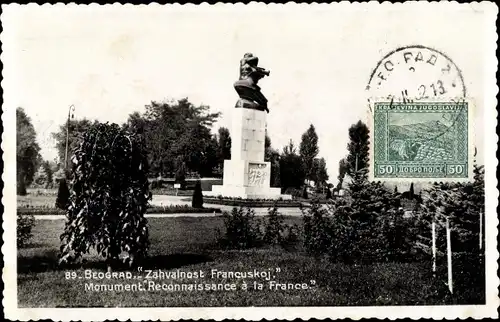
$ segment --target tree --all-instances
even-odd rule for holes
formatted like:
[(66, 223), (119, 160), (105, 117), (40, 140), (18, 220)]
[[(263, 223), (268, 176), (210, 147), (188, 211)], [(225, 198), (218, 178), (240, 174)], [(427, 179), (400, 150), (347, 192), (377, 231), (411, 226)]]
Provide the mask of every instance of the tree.
[(348, 164), (346, 159), (344, 158), (342, 158), (339, 162), (339, 168), (338, 183), (337, 187), (339, 190), (342, 186), (343, 181), (346, 173), (347, 173), (348, 169)]
[(67, 208), (69, 204), (70, 192), (68, 188), (66, 179), (62, 178), (59, 182), (58, 194), (56, 200), (56, 207), (63, 210), (67, 210)]
[(414, 191), (414, 186), (413, 182), (412, 182), (409, 189), (409, 199), (414, 199), (415, 196)]
[[(444, 229), (445, 221), (445, 217), (449, 218), (452, 231), (452, 250), (457, 252), (464, 251), (479, 253), (479, 239), (480, 215), (484, 216), (485, 210), (484, 171), (484, 167), (480, 166), (474, 165), (474, 179), (472, 182), (460, 183), (434, 183), (430, 188), (423, 190), (421, 209), (428, 226), (431, 221), (435, 221), (440, 229)], [(445, 245), (443, 238), (439, 244)], [(484, 244), (484, 233), (483, 235), (483, 246)]]
[(265, 161), (271, 163), (271, 170), (270, 187), (281, 187), (280, 172), (280, 152), (272, 148), (271, 140), (266, 131), (265, 138)]
[[(52, 137), (56, 140), (56, 148), (58, 152), (58, 156), (64, 170), (70, 167), (74, 149), (79, 145), (84, 135), (92, 125), (91, 121), (87, 119), (80, 120), (70, 120), (69, 122), (68, 133), (67, 130), (67, 124), (66, 122), (60, 126), (58, 132), (52, 133)], [(66, 145), (67, 135), (68, 137), (68, 161), (67, 168), (64, 163), (66, 152)]]
[(33, 183), (35, 185), (38, 187), (45, 187), (47, 184), (48, 179), (46, 174), (42, 166), (40, 166), (34, 176)]
[(182, 157), (180, 156), (177, 158), (176, 165), (175, 182), (181, 185), (181, 189), (185, 189), (186, 183), (186, 166), (184, 161)]
[(17, 194), (22, 195), (26, 195), (26, 187), (30, 185), (32, 182), (41, 160), (40, 153), (40, 148), (36, 140), (36, 133), (30, 119), (22, 108), (16, 108), (16, 137), (17, 143), (16, 147), (17, 177)]
[(46, 160), (42, 162), (42, 167), (45, 174), (47, 178), (47, 183), (46, 188), (52, 187), (53, 179), (54, 170), (56, 166), (54, 162), (51, 162), (47, 160)]
[(213, 175), (214, 169), (218, 167), (219, 161), (217, 156), (217, 152), (219, 149), (218, 141), (216, 135), (212, 135), (211, 139), (206, 141), (206, 145), (204, 149), (199, 167), (197, 171), (199, 175), (205, 177)]
[(45, 160), (43, 161), (42, 161), (40, 166), (34, 177), (34, 183), (39, 187), (48, 188), (52, 186), (53, 182), (53, 167), (49, 161)]
[(315, 158), (313, 164), (313, 179), (316, 183), (316, 187), (321, 188), (325, 187), (327, 181), (328, 181), (329, 177), (327, 172), (326, 163), (326, 162), (324, 158)]
[[(484, 184), (484, 167), (474, 165), (474, 181), (464, 183), (434, 183), (431, 187), (421, 190), (422, 202), (418, 204), (415, 212), (417, 220), (413, 224), (420, 228), (420, 234), (425, 238), (431, 239), (431, 223), (435, 223), (436, 239), (436, 248), (446, 253), (447, 243), (446, 222), (448, 221), (450, 230), (451, 250), (453, 257), (453, 274), (456, 293), (466, 292), (479, 284), (484, 288), (485, 276), (485, 260), (484, 233), (480, 233), (481, 224), (481, 216), (484, 221), (484, 203), (485, 199)], [(441, 269), (446, 269), (446, 265), (438, 265), (443, 259), (438, 251), (437, 265), (438, 275)]]
[(315, 158), (319, 152), (318, 143), (318, 137), (315, 130), (315, 127), (311, 124), (307, 131), (302, 135), (300, 146), (300, 157), (301, 157), (307, 180), (312, 180), (313, 174), (313, 163)]
[(280, 158), (279, 164), (281, 185), (285, 190), (288, 188), (300, 188), (304, 184), (305, 174), (301, 157), (297, 153), (295, 146), (292, 140), (290, 140), (288, 145), (283, 148), (283, 152)]
[(223, 165), (224, 161), (224, 160), (228, 160), (231, 159), (231, 140), (230, 133), (228, 129), (224, 127), (220, 127), (218, 131), (218, 158), (221, 165)]
[(196, 183), (193, 193), (192, 202), (192, 207), (195, 208), (203, 208), (203, 197), (201, 185), (200, 181), (198, 180)]
[(136, 264), (146, 256), (149, 246), (147, 220), (144, 216), (151, 197), (147, 176), (148, 170), (147, 158), (142, 137), (130, 133), (116, 124), (102, 123), (94, 123), (85, 134), (74, 152), (71, 185), (72, 189), (67, 214), (67, 221), (61, 237), (62, 244), (60, 258), (61, 263), (72, 261), (93, 249), (106, 259), (109, 272), (118, 261), (120, 254), (126, 253), (122, 260), (131, 266)]
[(174, 174), (176, 161), (180, 155), (185, 162), (187, 170), (204, 174), (211, 174), (213, 169), (218, 163), (217, 151), (219, 150), (217, 141), (210, 132), (210, 128), (220, 115), (220, 113), (210, 113), (208, 105), (195, 106), (185, 98), (177, 101), (159, 102), (152, 102), (146, 106), (146, 110), (143, 114), (135, 113), (131, 114), (124, 127), (135, 133), (141, 134), (145, 140), (148, 159), (150, 166), (150, 176)]
[(270, 161), (272, 157), (272, 152), (273, 152), (271, 140), (269, 136), (268, 135), (267, 130), (266, 128), (265, 135), (264, 147), (265, 149), (265, 161)]
[(369, 182), (366, 178), (368, 169), (364, 168), (354, 173), (352, 182), (348, 186), (352, 200), (349, 206), (354, 232), (357, 235), (355, 244), (358, 244), (353, 251), (354, 256), (357, 252), (360, 257), (377, 255), (389, 251), (391, 256), (408, 255), (415, 242), (416, 237), (408, 222), (404, 222), (400, 219), (403, 217), (403, 210), (400, 206), (399, 196), (386, 188), (382, 182)]
[(369, 158), (369, 130), (367, 126), (361, 121), (356, 122), (358, 123), (352, 125), (349, 129), (349, 142), (347, 146), (348, 152), (346, 159), (347, 165), (347, 169), (346, 173), (352, 177), (356, 171), (368, 168)]

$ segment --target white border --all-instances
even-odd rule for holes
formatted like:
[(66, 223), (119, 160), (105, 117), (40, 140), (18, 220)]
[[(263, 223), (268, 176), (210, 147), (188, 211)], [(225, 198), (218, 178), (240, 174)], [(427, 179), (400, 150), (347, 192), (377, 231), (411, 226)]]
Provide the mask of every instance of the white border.
[[(228, 318), (252, 320), (269, 319), (349, 318), (353, 319), (368, 318), (428, 318), (441, 319), (498, 317), (497, 309), (499, 305), (498, 291), (499, 281), (497, 274), (498, 265), (497, 234), (498, 219), (496, 210), (498, 198), (496, 171), (497, 164), (496, 149), (485, 149), (485, 160), (486, 222), (485, 226), (486, 276), (486, 305), (405, 306), (353, 307), (258, 307), (230, 308), (129, 308), (23, 309), (17, 308), (17, 274), (15, 220), (16, 205), (15, 144), (16, 146), (15, 109), (4, 109), (2, 119), (4, 130), (2, 143), (4, 166), (3, 178), (4, 184), (2, 202), (4, 206), (3, 226), (4, 230), (2, 252), (4, 256), (3, 280), (5, 284), (3, 301), (5, 318), (16, 320), (36, 320), (41, 319), (66, 320), (102, 320), (109, 319), (128, 320), (146, 320), (211, 319), (220, 320)], [(497, 36), (495, 22), (498, 11), (497, 5), (490, 2), (466, 4), (460, 6), (470, 6), (485, 13), (486, 32), (483, 36), (489, 46), (484, 63), (487, 68), (485, 72), (485, 114), (485, 147), (497, 146), (496, 121), (496, 94), (498, 90), (496, 83), (496, 74), (497, 60), (495, 55)], [(400, 6), (423, 6), (429, 4), (420, 2), (416, 3), (393, 4), (387, 3), (380, 4), (372, 2), (363, 4), (343, 2), (335, 5), (361, 7), (365, 10), (383, 10)], [(17, 75), (9, 65), (4, 65), (2, 85), (4, 92), (4, 106), (9, 106), (13, 93), (10, 86)], [(18, 4), (3, 6), (3, 11), (1, 19), (4, 26), (14, 19), (14, 15), (5, 13), (5, 9), (13, 9)], [(308, 4), (297, 5), (288, 3), (285, 7), (291, 10), (299, 10), (303, 6), (313, 6)], [(459, 6), (457, 3), (432, 3), (433, 6)], [(8, 53), (2, 52), (1, 61), (10, 61)], [(8, 35), (1, 33), (2, 44), (8, 42)], [(185, 10), (193, 10), (196, 5), (184, 5)], [(207, 8), (209, 4), (205, 3), (199, 6)], [(318, 8), (326, 5), (312, 4)], [(108, 9), (119, 4), (107, 5)], [(276, 7), (282, 5), (270, 4), (269, 6)], [(251, 3), (255, 6), (266, 5)], [(175, 3), (174, 7), (181, 6)]]

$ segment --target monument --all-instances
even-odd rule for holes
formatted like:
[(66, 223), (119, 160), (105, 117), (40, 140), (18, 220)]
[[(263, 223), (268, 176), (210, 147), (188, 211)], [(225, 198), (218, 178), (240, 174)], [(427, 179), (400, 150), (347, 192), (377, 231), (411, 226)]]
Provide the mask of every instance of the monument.
[(281, 195), (281, 188), (270, 188), (271, 167), (270, 162), (264, 162), (266, 117), (269, 112), (266, 98), (257, 84), (260, 79), (270, 75), (269, 71), (258, 66), (258, 58), (250, 53), (246, 53), (240, 62), (240, 78), (233, 84), (239, 98), (232, 113), (231, 132), (231, 160), (224, 160), (223, 185), (216, 185), (212, 187), (212, 191), (205, 194), (214, 196), (239, 197), (247, 199), (291, 199), (291, 195)]

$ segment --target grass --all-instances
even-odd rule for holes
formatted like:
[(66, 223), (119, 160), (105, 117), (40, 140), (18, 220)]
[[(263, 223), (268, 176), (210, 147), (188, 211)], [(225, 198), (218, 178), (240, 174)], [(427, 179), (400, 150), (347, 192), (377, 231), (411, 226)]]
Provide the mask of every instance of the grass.
[(17, 204), (18, 208), (44, 208), (46, 209), (51, 208), (55, 208), (56, 195), (43, 195), (29, 194), (25, 196), (17, 196)]
[[(235, 283), (241, 287), (242, 280), (221, 277), (211, 278), (209, 273), (213, 268), (222, 271), (272, 271), (272, 280), (284, 283), (305, 283), (310, 285), (314, 279), (314, 286), (306, 290), (270, 290), (265, 279), (246, 279), (248, 285), (253, 286), (253, 281), (264, 285), (262, 290), (210, 291), (166, 291), (98, 292), (85, 291), (85, 283), (137, 283), (137, 279), (103, 280), (67, 279), (65, 274), (83, 276), (86, 268), (98, 272), (105, 272), (105, 265), (95, 254), (87, 255), (85, 264), (61, 268), (56, 265), (60, 234), (64, 227), (64, 220), (38, 220), (34, 229), (34, 238), (29, 246), (18, 250), (18, 306), (23, 307), (66, 307), (189, 306), (295, 306), (402, 305), (437, 304), (453, 303), (459, 301), (446, 295), (446, 287), (432, 278), (428, 265), (421, 263), (377, 263), (365, 265), (349, 265), (309, 256), (300, 249), (286, 250), (279, 248), (267, 248), (242, 251), (221, 251), (216, 248), (216, 230), (223, 228), (223, 217), (198, 218), (188, 217), (172, 218), (149, 218), (151, 244), (150, 257), (143, 265), (143, 278), (147, 269), (159, 269), (172, 272), (178, 270), (186, 272), (203, 271), (206, 276), (200, 279), (153, 280), (158, 283)], [(287, 223), (300, 223), (300, 218), (285, 217)]]

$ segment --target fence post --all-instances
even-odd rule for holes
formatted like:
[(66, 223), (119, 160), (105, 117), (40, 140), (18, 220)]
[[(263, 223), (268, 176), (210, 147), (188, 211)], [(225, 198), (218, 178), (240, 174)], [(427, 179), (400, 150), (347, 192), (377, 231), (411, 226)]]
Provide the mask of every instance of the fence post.
[(481, 251), (482, 247), (482, 233), (483, 227), (482, 229), (483, 223), (483, 215), (481, 210), (479, 213), (479, 222), (480, 220), (479, 227), (479, 248)]
[(449, 225), (449, 219), (450, 218), (446, 217), (446, 225), (447, 245), (447, 252), (448, 272), (448, 286), (451, 294), (453, 294), (453, 288), (452, 269), (452, 262), (451, 241), (451, 233)]
[(434, 275), (436, 271), (436, 228), (435, 221), (433, 221), (432, 224), (432, 259), (433, 263), (432, 264), (432, 269)]

